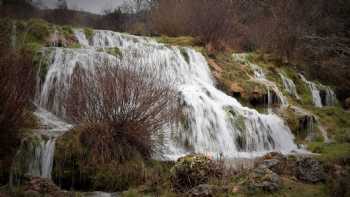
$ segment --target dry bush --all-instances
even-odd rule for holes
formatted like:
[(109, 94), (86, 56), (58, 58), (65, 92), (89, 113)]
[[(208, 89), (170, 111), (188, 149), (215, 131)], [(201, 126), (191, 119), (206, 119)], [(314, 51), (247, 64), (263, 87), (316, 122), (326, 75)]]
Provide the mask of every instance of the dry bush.
[(98, 67), (93, 73), (79, 69), (77, 69), (73, 81), (72, 89), (67, 104), (68, 114), (74, 122), (81, 124), (83, 129), (80, 139), (81, 143), (88, 148), (92, 156), (91, 160), (102, 163), (107, 163), (114, 160), (123, 161), (131, 158), (137, 152), (144, 158), (150, 158), (153, 152), (159, 149), (155, 136), (161, 135), (165, 126), (172, 122), (176, 121), (177, 107), (176, 108), (177, 98), (169, 82), (161, 81), (161, 75), (154, 72), (148, 71), (144, 68), (138, 68), (130, 66), (123, 67), (119, 66), (113, 67)]
[(25, 51), (17, 52), (10, 49), (1, 49), (0, 52), (0, 114), (0, 158), (11, 163), (11, 158), (13, 154), (20, 142), (20, 135), (19, 130), (26, 122), (25, 112), (33, 95), (33, 91), (35, 86), (35, 72), (31, 57), (28, 52)]
[(213, 45), (213, 47), (222, 47), (227, 40), (233, 30), (234, 19), (234, 15), (232, 7), (232, 1), (228, 0), (217, 1), (207, 0), (200, 0), (196, 1), (188, 0), (176, 0), (172, 1), (164, 0), (159, 0), (152, 9), (150, 13), (152, 28), (155, 32), (171, 36), (176, 36), (191, 35), (195, 37), (199, 37), (205, 43)]

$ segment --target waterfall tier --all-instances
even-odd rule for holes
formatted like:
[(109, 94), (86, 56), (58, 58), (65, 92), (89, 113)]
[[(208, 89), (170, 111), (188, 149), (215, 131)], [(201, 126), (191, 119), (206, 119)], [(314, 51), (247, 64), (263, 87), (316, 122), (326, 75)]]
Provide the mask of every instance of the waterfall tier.
[(174, 82), (174, 88), (178, 92), (186, 117), (182, 127), (169, 131), (163, 142), (166, 146), (165, 155), (168, 159), (175, 159), (179, 156), (193, 152), (215, 155), (222, 154), (227, 157), (248, 157), (272, 151), (288, 152), (298, 149), (293, 142), (294, 138), (290, 130), (278, 116), (273, 114), (261, 114), (254, 110), (243, 106), (235, 99), (217, 89), (205, 58), (198, 52), (190, 48), (170, 46), (158, 43), (149, 38), (140, 37), (108, 31), (96, 30), (92, 38), (88, 39), (82, 30), (75, 30), (75, 34), (80, 44), (84, 48), (78, 49), (73, 49), (53, 47), (42, 49), (49, 63), (46, 76), (41, 82), (37, 92), (36, 103), (41, 107), (53, 113), (61, 118), (66, 119), (65, 99), (68, 95), (73, 75), (78, 68), (93, 74), (97, 67), (116, 66), (124, 67), (132, 64), (136, 68), (146, 68), (155, 72), (161, 73), (163, 77)]

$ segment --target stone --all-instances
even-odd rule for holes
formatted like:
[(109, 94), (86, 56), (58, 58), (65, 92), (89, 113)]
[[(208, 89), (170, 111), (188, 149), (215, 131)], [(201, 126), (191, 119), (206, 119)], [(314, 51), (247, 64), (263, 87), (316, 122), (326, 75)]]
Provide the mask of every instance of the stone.
[(311, 183), (315, 183), (320, 182), (325, 180), (325, 173), (324, 169), (322, 165), (319, 161), (315, 159), (310, 157), (306, 157), (301, 159), (296, 162), (296, 177), (300, 180)]
[(269, 192), (275, 192), (281, 189), (282, 185), (282, 181), (279, 175), (275, 173), (269, 169), (265, 167), (260, 166), (252, 171), (249, 175), (248, 182), (248, 188), (250, 192), (255, 192), (261, 190)]
[(187, 194), (187, 196), (192, 197), (211, 197), (216, 196), (217, 193), (227, 193), (229, 189), (213, 185), (203, 184), (200, 185), (196, 186), (190, 190)]
[(280, 175), (284, 174), (286, 166), (287, 166), (287, 159), (283, 154), (275, 152), (272, 152), (267, 154), (257, 161), (257, 162), (256, 166), (270, 169), (272, 171)]
[(344, 105), (345, 109), (350, 109), (350, 97), (349, 97), (345, 99)]
[(215, 168), (214, 161), (206, 156), (202, 155), (189, 155), (178, 159), (174, 166), (171, 170), (171, 181), (173, 189), (177, 192), (186, 192), (192, 188), (198, 185), (203, 184), (207, 184), (209, 177), (215, 175)]

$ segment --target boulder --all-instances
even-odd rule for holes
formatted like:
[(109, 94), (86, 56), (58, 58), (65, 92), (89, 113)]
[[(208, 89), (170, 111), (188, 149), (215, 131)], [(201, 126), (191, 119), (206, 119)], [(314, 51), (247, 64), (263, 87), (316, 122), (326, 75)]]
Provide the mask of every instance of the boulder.
[(306, 157), (306, 158), (299, 159), (296, 163), (296, 177), (300, 180), (311, 183), (315, 183), (326, 180), (325, 179), (325, 173), (324, 169), (322, 165), (319, 161), (315, 159), (310, 157)]
[(258, 159), (255, 165), (258, 167), (264, 168), (268, 168), (269, 169), (275, 173), (279, 175), (281, 175), (285, 173), (285, 171), (289, 171), (286, 169), (287, 163), (287, 157), (283, 155), (280, 153), (275, 152), (271, 152), (262, 157), (263, 158)]
[(229, 189), (213, 185), (203, 184), (200, 185), (196, 186), (190, 190), (187, 194), (187, 196), (192, 197), (210, 197), (217, 196), (218, 193), (227, 193)]
[(346, 98), (344, 103), (345, 109), (350, 109), (350, 97)]
[(266, 167), (261, 166), (257, 168), (256, 168), (249, 174), (248, 179), (248, 188), (249, 192), (255, 192), (260, 190), (270, 192), (275, 192), (281, 189), (282, 185), (282, 181), (279, 175), (275, 173)]
[(216, 174), (215, 169), (214, 161), (206, 156), (202, 155), (190, 155), (178, 159), (174, 166), (171, 170), (171, 181), (174, 191), (179, 192), (186, 192), (192, 188), (201, 184), (205, 184), (208, 182), (209, 176), (212, 176)]

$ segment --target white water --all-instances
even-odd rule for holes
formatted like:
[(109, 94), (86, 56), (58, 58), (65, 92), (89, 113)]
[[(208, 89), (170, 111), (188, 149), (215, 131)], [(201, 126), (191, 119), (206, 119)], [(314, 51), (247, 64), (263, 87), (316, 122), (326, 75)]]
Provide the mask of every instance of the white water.
[[(55, 128), (52, 133), (60, 132), (57, 136), (71, 127), (63, 122), (53, 118), (57, 116), (62, 119), (66, 119), (65, 99), (69, 93), (72, 76), (77, 67), (94, 74), (96, 67), (133, 65), (137, 67), (146, 67), (154, 72), (162, 73), (164, 77), (176, 81), (174, 85), (181, 98), (187, 117), (188, 128), (178, 128), (167, 133), (164, 140), (167, 148), (163, 156), (167, 159), (175, 159), (182, 155), (190, 153), (203, 153), (215, 156), (221, 154), (227, 157), (252, 157), (263, 154), (269, 151), (278, 151), (287, 153), (297, 149), (293, 141), (294, 137), (281, 118), (273, 114), (260, 114), (256, 111), (243, 106), (236, 100), (217, 89), (205, 58), (199, 53), (189, 48), (174, 47), (156, 43), (153, 39), (134, 36), (107, 31), (95, 31), (92, 40), (87, 40), (82, 30), (75, 30), (75, 34), (80, 44), (85, 47), (81, 49), (73, 49), (52, 47), (44, 49), (50, 63), (45, 80), (41, 82), (36, 95), (36, 104), (45, 110), (37, 112), (38, 117), (49, 122), (55, 122)], [(47, 151), (51, 153), (45, 159), (51, 159), (53, 154), (50, 150), (55, 146), (54, 145), (42, 146), (41, 156)], [(116, 57), (105, 52), (109, 48), (117, 47), (122, 54)], [(50, 162), (43, 162), (48, 163), (45, 168), (52, 168)], [(41, 160), (37, 157), (36, 161)]]
[(16, 49), (17, 41), (17, 28), (16, 21), (13, 21), (12, 26), (11, 35), (10, 37), (11, 41), (11, 45), (12, 49)]
[(291, 97), (292, 96), (296, 98), (296, 99), (300, 99), (299, 95), (298, 95), (295, 83), (290, 79), (283, 74), (281, 73), (279, 74), (282, 80), (283, 84), (283, 85), (285, 89)]
[(273, 104), (277, 104), (283, 107), (288, 105), (288, 101), (287, 99), (279, 89), (275, 82), (268, 80), (265, 73), (262, 68), (258, 65), (250, 62), (248, 56), (249, 58), (249, 54), (243, 53), (235, 53), (237, 54), (233, 54), (233, 58), (236, 62), (247, 65), (252, 69), (254, 76), (251, 76), (251, 80), (252, 80), (265, 86), (267, 89), (268, 96), (267, 97), (267, 105), (269, 113), (272, 113), (272, 106)]
[[(330, 87), (315, 83), (307, 80), (303, 75), (299, 74), (300, 77), (305, 83), (308, 87), (311, 93), (313, 101), (313, 104), (317, 107), (332, 106), (336, 105), (337, 101), (337, 100), (336, 96), (334, 92)], [(322, 97), (321, 91), (325, 95)]]

